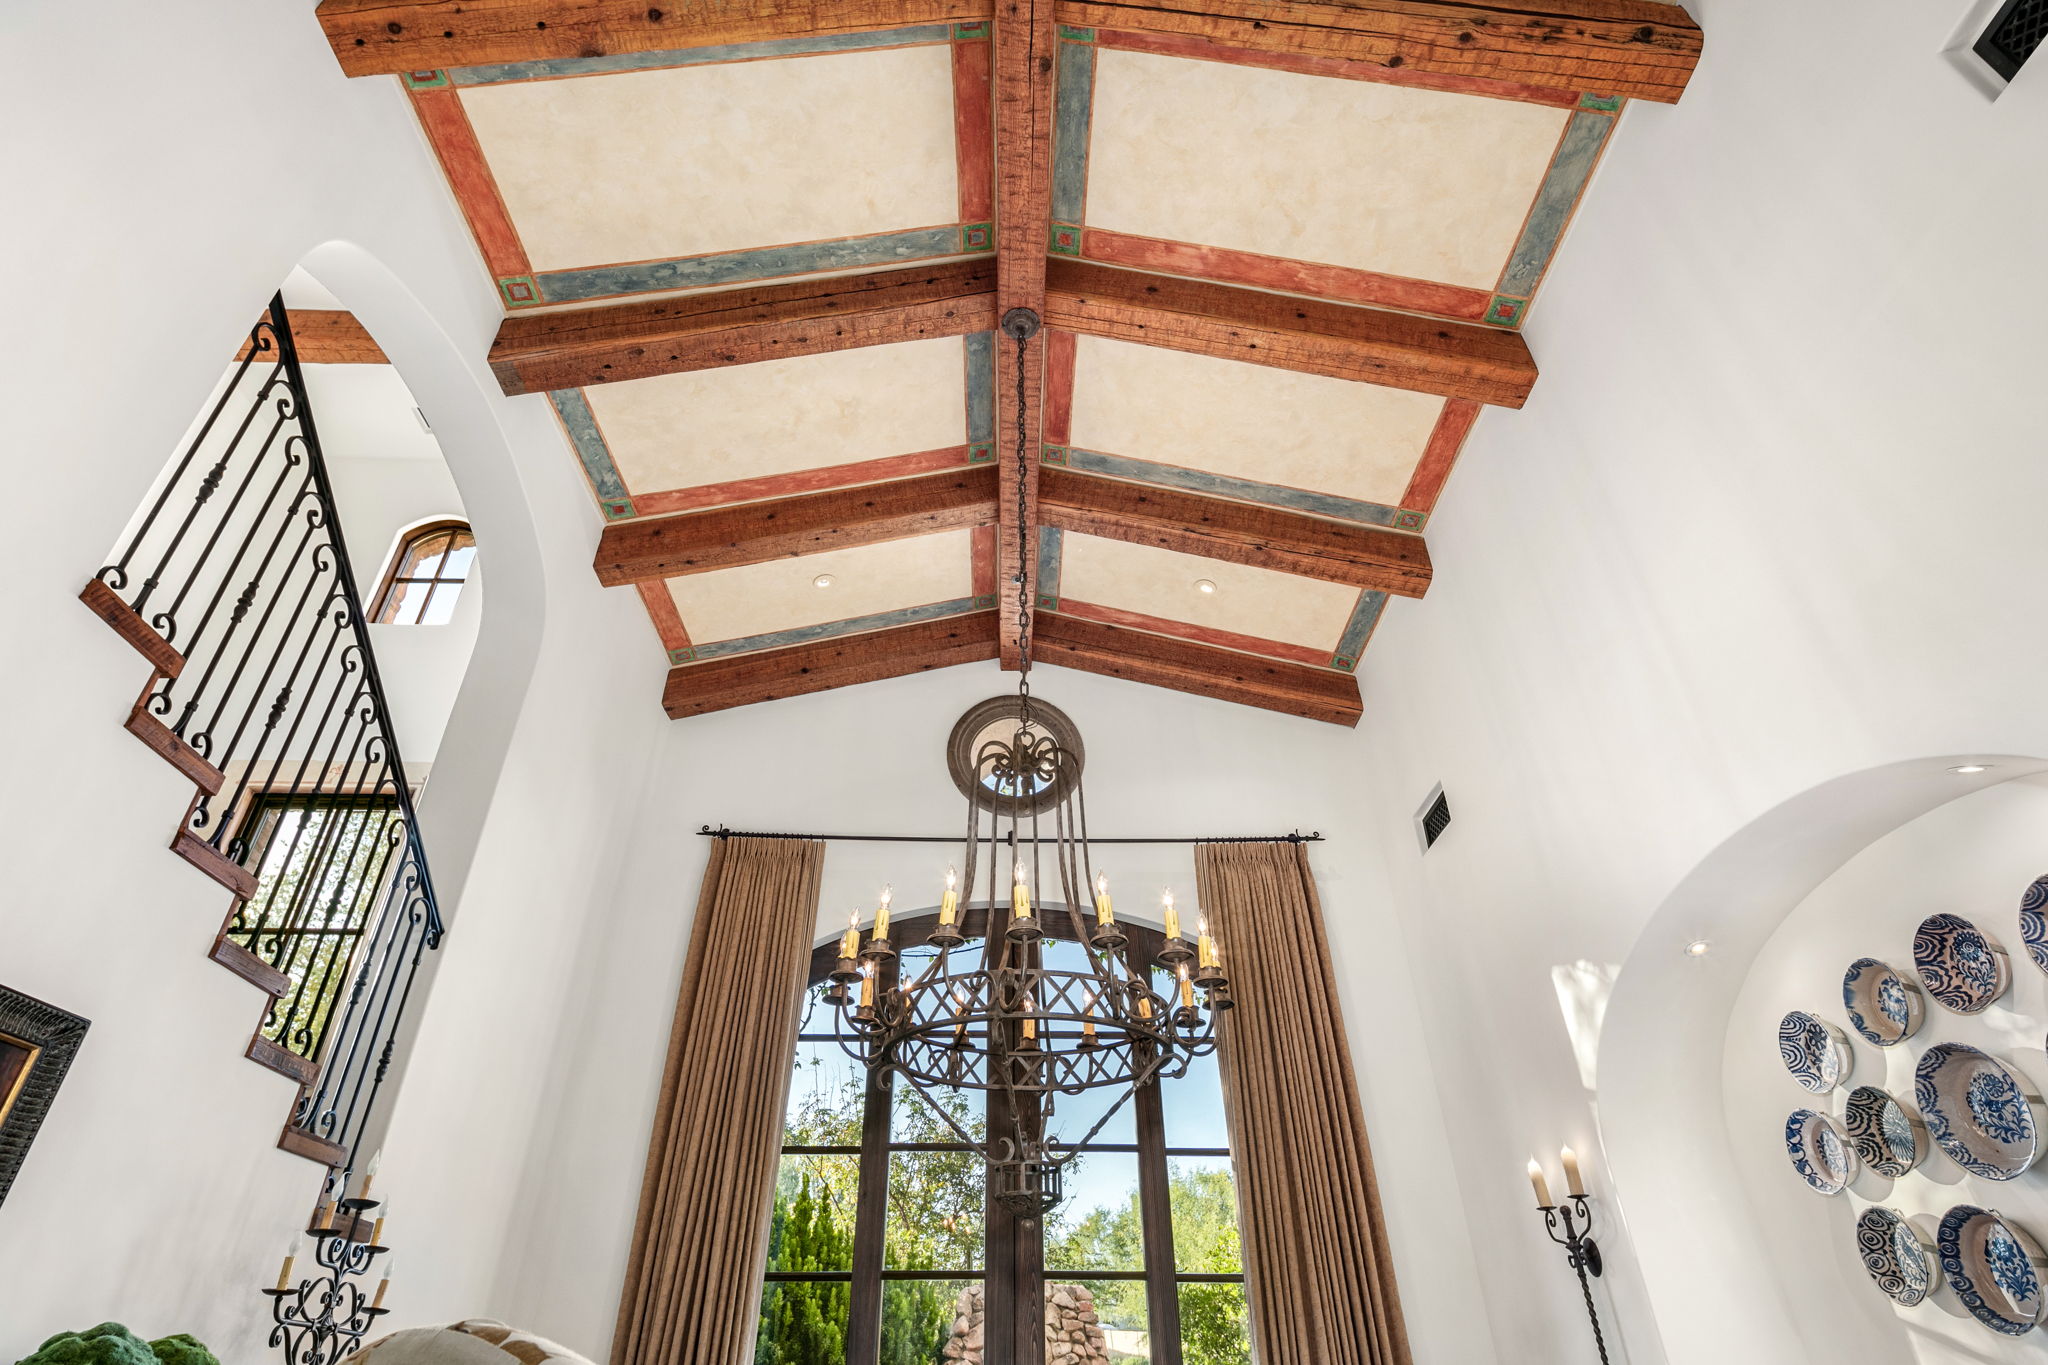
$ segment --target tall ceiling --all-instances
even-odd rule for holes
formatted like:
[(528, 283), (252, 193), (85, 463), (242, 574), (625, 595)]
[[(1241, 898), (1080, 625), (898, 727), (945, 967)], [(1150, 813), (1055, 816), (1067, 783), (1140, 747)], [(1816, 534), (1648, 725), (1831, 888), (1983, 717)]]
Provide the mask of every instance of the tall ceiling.
[[(1701, 34), (1677, 7), (1626, 0), (1545, 0), (1530, 7), (1406, 0), (1341, 4), (1206, 0), (1170, 10), (1083, 0), (817, 0), (668, 11), (606, 0), (325, 0), (318, 12), (345, 70), (403, 81), (508, 312), (490, 358), (508, 394), (546, 393), (607, 524), (594, 568), (603, 583), (638, 591), (671, 670), (664, 703), (675, 717), (973, 660), (1035, 658), (1349, 725), (1361, 714), (1354, 671), (1390, 595), (1421, 597), (1428, 586), (1427, 522), (1483, 406), (1520, 407), (1537, 375), (1519, 331), (1628, 98), (1677, 99), (1698, 56)], [(1045, 324), (1021, 345), (997, 329), (1019, 307)]]

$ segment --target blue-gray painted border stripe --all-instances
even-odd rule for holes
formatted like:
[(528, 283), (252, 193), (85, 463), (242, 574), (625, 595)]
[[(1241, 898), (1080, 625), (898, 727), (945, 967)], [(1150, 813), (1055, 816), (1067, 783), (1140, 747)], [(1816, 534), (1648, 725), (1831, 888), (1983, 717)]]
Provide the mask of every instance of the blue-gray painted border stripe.
[(1354, 668), (1384, 608), (1387, 595), (1381, 591), (1368, 589), (1362, 591), (1335, 651), (1335, 658), (1351, 660)]
[(1087, 175), (1096, 47), (1091, 43), (1060, 41), (1054, 121), (1051, 215), (1054, 221), (1078, 226), (1082, 220)]
[(967, 439), (970, 444), (992, 442), (994, 437), (995, 334), (991, 331), (965, 335)]
[(468, 87), (557, 78), (627, 73), (641, 71), (949, 42), (952, 34), (948, 25), (926, 25), (881, 31), (796, 38), (663, 51), (534, 61), (450, 69), (451, 84)]
[(624, 500), (629, 497), (585, 397), (580, 388), (549, 391), (549, 398), (560, 418), (591, 482), (600, 499), (606, 501)]
[(1399, 509), (1333, 495), (1269, 484), (1071, 447), (1066, 458), (1070, 468), (1151, 484), (1225, 497), (1368, 525), (1391, 526)]
[(702, 660), (760, 651), (913, 623), (966, 614), (976, 610), (974, 598), (966, 597), (842, 620), (695, 646), (695, 660)]
[(1037, 551), (1037, 591), (1042, 603), (1048, 597), (1056, 602), (1060, 595), (1060, 582), (1063, 557), (1063, 532), (1058, 528), (1041, 526)]
[(841, 269), (905, 263), (921, 259), (968, 254), (962, 251), (960, 225), (948, 225), (877, 235), (651, 262), (537, 273), (535, 279), (545, 303), (571, 302), (627, 294), (715, 285)]
[(1534, 293), (1554, 253), (1567, 224), (1617, 120), (1608, 114), (1580, 111), (1572, 116), (1496, 292), (1502, 295), (1526, 299)]

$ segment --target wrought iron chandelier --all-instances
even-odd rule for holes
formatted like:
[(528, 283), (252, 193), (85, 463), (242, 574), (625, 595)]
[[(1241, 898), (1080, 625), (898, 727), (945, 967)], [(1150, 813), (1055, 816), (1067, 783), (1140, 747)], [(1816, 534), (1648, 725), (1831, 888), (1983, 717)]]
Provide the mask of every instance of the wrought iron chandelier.
[[(857, 914), (843, 938), (827, 994), (842, 1047), (885, 1083), (902, 1076), (952, 1131), (989, 1162), (997, 1197), (1023, 1218), (1038, 1218), (1062, 1201), (1062, 1170), (1141, 1085), (1183, 1075), (1191, 1061), (1215, 1051), (1215, 1018), (1231, 1004), (1218, 946), (1200, 918), (1194, 942), (1183, 937), (1170, 891), (1163, 897), (1164, 941), (1150, 962), (1143, 961), (1113, 911), (1105, 876), (1092, 865), (1079, 757), (1034, 724), (1029, 683), (1031, 606), (1022, 569), (1014, 575), (1020, 644), (1017, 727), (1010, 736), (987, 739), (975, 753), (963, 854), (964, 880), (949, 871), (936, 927), (926, 941), (937, 950), (913, 975), (891, 941), (887, 892), (864, 939)], [(1040, 321), (1029, 309), (1012, 309), (1001, 328), (1016, 345), (1017, 558), (1029, 550), (1024, 352)], [(1087, 1132), (1071, 1139), (1052, 1131), (1057, 1096), (1119, 1090)], [(1082, 948), (1085, 971), (1046, 967), (1043, 912), (1064, 917), (1063, 934)], [(986, 1092), (986, 1136), (974, 1136), (939, 1092)], [(1055, 906), (1033, 896), (1048, 886), (1048, 866), (1061, 900)], [(1164, 990), (1154, 988), (1153, 963), (1170, 974)], [(954, 956), (973, 937), (979, 946)]]

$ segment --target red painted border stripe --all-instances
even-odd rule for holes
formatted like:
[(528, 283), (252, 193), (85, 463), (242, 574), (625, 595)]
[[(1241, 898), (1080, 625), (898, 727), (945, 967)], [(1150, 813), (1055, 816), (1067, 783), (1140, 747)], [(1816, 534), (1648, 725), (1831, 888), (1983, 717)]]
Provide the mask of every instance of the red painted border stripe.
[(692, 644), (665, 581), (637, 582), (636, 587), (665, 649), (674, 650), (691, 648)]
[(978, 598), (995, 594), (997, 529), (993, 524), (971, 528), (971, 592)]
[(1218, 247), (1189, 244), (1087, 227), (1083, 232), (1082, 255), (1090, 260), (1184, 277), (1275, 290), (1470, 321), (1481, 320), (1492, 296), (1474, 289), (1380, 274), (1353, 268), (1290, 260)]
[(992, 41), (986, 38), (955, 41), (952, 46), (952, 61), (959, 211), (963, 223), (991, 222), (994, 215), (994, 139), (991, 64)]
[(1097, 30), (1097, 46), (1287, 71), (1299, 74), (1357, 80), (1575, 109), (1580, 102), (1580, 92), (1513, 82), (1391, 68), (1364, 61), (1242, 49), (1193, 36)]
[(1319, 651), (1295, 644), (1264, 639), (1061, 597), (1056, 610), (1060, 613), (1247, 653), (1288, 660), (1328, 670), (1332, 655), (1330, 650)]
[(1047, 341), (1043, 419), (1043, 442), (1050, 445), (1065, 446), (1070, 442), (1072, 405), (1075, 371), (1076, 335), (1063, 330), (1047, 328)]
[(1399, 505), (1404, 509), (1426, 512), (1431, 511), (1480, 410), (1480, 403), (1468, 400), (1447, 400)]
[(965, 466), (968, 462), (968, 448), (964, 445), (943, 449), (665, 491), (631, 494), (637, 516), (674, 513), (803, 493), (863, 485)]
[(442, 88), (410, 91), (420, 123), (441, 164), (457, 203), (470, 227), (494, 279), (532, 274), (531, 266), (456, 90)]

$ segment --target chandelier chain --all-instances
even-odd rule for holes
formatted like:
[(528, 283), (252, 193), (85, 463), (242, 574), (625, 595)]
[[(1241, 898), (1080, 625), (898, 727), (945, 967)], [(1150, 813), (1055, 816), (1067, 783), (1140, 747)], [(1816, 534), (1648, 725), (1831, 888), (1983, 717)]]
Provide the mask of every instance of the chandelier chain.
[(1026, 358), (1029, 338), (1020, 326), (1016, 334), (1015, 393), (1016, 397), (1017, 525), (1017, 560), (1015, 566), (1016, 601), (1019, 620), (1019, 695), (1021, 724), (1028, 728), (1030, 723), (1031, 611), (1026, 555), (1030, 553), (1027, 484), (1030, 471), (1028, 456)]

